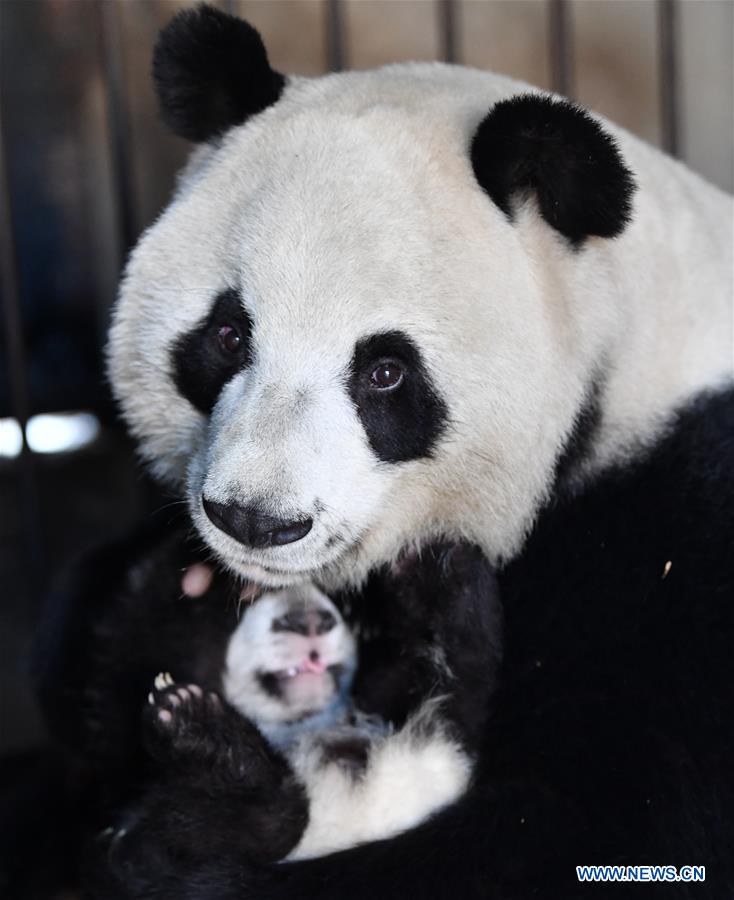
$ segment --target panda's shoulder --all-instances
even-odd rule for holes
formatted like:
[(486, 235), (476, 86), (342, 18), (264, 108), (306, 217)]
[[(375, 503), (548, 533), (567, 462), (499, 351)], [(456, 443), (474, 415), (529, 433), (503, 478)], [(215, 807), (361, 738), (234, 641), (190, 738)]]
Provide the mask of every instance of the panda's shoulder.
[(559, 496), (541, 513), (520, 557), (507, 567), (505, 577), (510, 589), (524, 594), (547, 589), (593, 600), (594, 605), (609, 602), (620, 608), (649, 600), (653, 596), (679, 596), (691, 604), (734, 589), (734, 555), (731, 551), (734, 528), (734, 388), (701, 394), (683, 406), (654, 444), (630, 450), (626, 459), (599, 475), (573, 495)]

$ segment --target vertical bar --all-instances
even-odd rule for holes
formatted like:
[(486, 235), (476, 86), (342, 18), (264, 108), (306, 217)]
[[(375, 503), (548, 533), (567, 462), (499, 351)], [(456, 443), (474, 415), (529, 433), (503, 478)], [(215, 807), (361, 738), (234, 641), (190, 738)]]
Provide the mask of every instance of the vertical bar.
[(28, 566), (28, 581), (38, 592), (42, 571), (42, 545), (39, 498), (35, 462), (27, 443), (26, 427), (31, 411), (28, 378), (28, 362), (26, 356), (16, 249), (1, 107), (0, 108), (0, 285), (2, 296), (3, 326), (7, 351), (8, 381), (12, 415), (20, 424), (22, 436), (21, 456), (18, 462), (20, 474), (19, 484), (24, 541)]
[(672, 155), (678, 156), (680, 147), (679, 112), (678, 70), (677, 61), (678, 13), (675, 0), (658, 0), (657, 11), (660, 67), (659, 71), (661, 127), (663, 148)]
[(129, 250), (134, 244), (137, 232), (135, 221), (134, 184), (129, 139), (129, 127), (124, 93), (124, 75), (120, 49), (120, 41), (117, 2), (94, 2), (98, 20), (98, 29), (105, 85), (109, 131), (109, 141), (119, 233), (119, 258), (121, 267)]
[(445, 63), (458, 63), (460, 59), (458, 44), (459, 26), (458, 17), (459, 11), (455, 0), (438, 0), (438, 8), (440, 31), (441, 57)]
[(344, 32), (343, 9), (341, 0), (326, 0), (326, 32), (327, 68), (333, 72), (339, 72), (345, 68), (346, 58), (344, 50)]
[(8, 379), (12, 412), (23, 430), (23, 446), (26, 451), (25, 426), (30, 415), (30, 406), (27, 376), (27, 362), (25, 352), (17, 261), (9, 191), (9, 181), (6, 163), (2, 113), (0, 109), (0, 275), (2, 279), (3, 321), (7, 349)]
[(571, 15), (568, 0), (549, 0), (549, 26), (551, 65), (551, 81), (552, 91), (568, 97), (572, 97), (573, 91), (573, 53), (571, 33)]

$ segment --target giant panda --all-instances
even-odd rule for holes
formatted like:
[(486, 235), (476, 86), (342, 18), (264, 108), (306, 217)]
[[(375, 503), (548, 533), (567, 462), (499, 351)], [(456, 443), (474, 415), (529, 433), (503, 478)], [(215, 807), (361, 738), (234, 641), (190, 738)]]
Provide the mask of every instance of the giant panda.
[(505, 658), (475, 777), (458, 802), (401, 835), (317, 858), (261, 867), (231, 852), (196, 860), (172, 858), (153, 828), (138, 861), (129, 858), (119, 896), (215, 898), (570, 898), (596, 896), (599, 886), (579, 880), (576, 865), (706, 865), (706, 882), (665, 884), (666, 896), (725, 897), (734, 890), (734, 662), (732, 327), (732, 200), (672, 159), (567, 101), (502, 76), (443, 64), (410, 64), (310, 78), (285, 77), (271, 68), (258, 33), (234, 17), (205, 6), (179, 13), (158, 39), (153, 68), (163, 116), (174, 132), (197, 143), (170, 204), (139, 241), (126, 267), (109, 339), (109, 374), (124, 416), (154, 474), (183, 492), (199, 535), (231, 574), (274, 589), (311, 580), (329, 593), (360, 585), (372, 571), (438, 538), (476, 543), (497, 570), (505, 618)]

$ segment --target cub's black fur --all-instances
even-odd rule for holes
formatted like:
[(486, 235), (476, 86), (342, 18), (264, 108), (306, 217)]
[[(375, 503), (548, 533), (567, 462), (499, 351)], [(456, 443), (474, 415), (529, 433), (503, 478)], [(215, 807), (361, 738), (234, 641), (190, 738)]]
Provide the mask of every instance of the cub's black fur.
[(635, 188), (632, 176), (624, 164), (614, 141), (587, 112), (570, 102), (535, 94), (526, 94), (496, 103), (480, 125), (471, 145), (471, 160), (478, 183), (507, 216), (512, 216), (512, 201), (524, 192), (535, 193), (540, 213), (549, 225), (577, 244), (590, 235), (613, 237), (621, 233), (631, 217), (631, 199)]
[[(182, 690), (175, 685), (162, 691), (157, 704), (144, 707), (141, 737), (153, 763), (144, 786), (127, 800), (127, 805), (114, 813), (107, 841), (101, 841), (90, 856), (94, 866), (99, 864), (100, 855), (119, 879), (125, 880), (128, 860), (145, 854), (147, 844), (164, 842), (170, 862), (180, 859), (205, 861), (223, 854), (236, 854), (262, 863), (282, 859), (298, 842), (308, 821), (308, 799), (284, 758), (267, 743), (255, 727), (213, 692), (192, 684)], [(107, 896), (109, 878), (106, 874), (98, 883), (95, 877), (86, 877), (84, 887), (101, 898)], [(177, 695), (170, 722), (163, 725), (157, 713), (165, 707), (166, 693)], [(189, 697), (183, 702), (179, 698), (184, 691)]]
[(703, 399), (681, 415), (669, 434), (646, 457), (608, 473), (576, 495), (556, 500), (541, 516), (523, 552), (499, 576), (505, 616), (505, 654), (491, 722), (483, 728), (481, 757), (473, 785), (462, 800), (421, 826), (397, 837), (310, 861), (260, 866), (235, 853), (172, 864), (162, 839), (128, 862), (126, 882), (116, 882), (108, 897), (208, 900), (390, 898), (482, 898), (564, 900), (632, 896), (629, 884), (590, 884), (577, 881), (575, 866), (587, 863), (705, 865), (705, 883), (645, 884), (645, 896), (718, 900), (734, 896), (734, 600), (734, 392)]
[[(87, 835), (100, 835), (88, 847), (86, 888), (91, 896), (109, 898), (135, 884), (142, 857), (151, 871), (205, 864), (215, 858), (242, 858), (261, 865), (284, 857), (297, 843), (308, 821), (308, 799), (282, 756), (267, 743), (258, 730), (218, 696), (227, 643), (238, 622), (238, 594), (224, 573), (217, 572), (212, 586), (202, 598), (183, 597), (179, 584), (183, 568), (198, 556), (186, 543), (186, 525), (102, 552), (81, 566), (80, 580), (53, 600), (45, 641), (39, 647), (41, 696), (52, 728), (69, 749), (85, 781), (83, 818)], [(425, 698), (442, 695), (440, 723), (473, 756), (486, 726), (500, 653), (501, 628), (494, 576), (478, 549), (464, 545), (428, 547), (419, 555), (404, 556), (393, 568), (374, 574), (364, 591), (340, 598), (352, 621), (369, 627), (354, 693), (356, 705), (400, 727)], [(178, 684), (198, 686), (183, 705), (177, 700), (172, 719), (162, 724), (157, 714), (162, 704), (145, 704), (154, 677), (161, 669), (169, 672)]]

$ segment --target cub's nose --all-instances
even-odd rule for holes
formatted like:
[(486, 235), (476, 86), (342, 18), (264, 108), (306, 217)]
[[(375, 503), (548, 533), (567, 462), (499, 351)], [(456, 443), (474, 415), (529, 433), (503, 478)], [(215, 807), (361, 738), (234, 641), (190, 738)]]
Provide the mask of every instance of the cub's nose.
[(285, 545), (296, 542), (306, 536), (313, 526), (312, 518), (289, 521), (283, 520), (260, 512), (256, 507), (241, 505), (233, 502), (221, 503), (209, 500), (202, 495), (202, 505), (207, 516), (215, 526), (244, 545), (254, 548)]
[[(272, 622), (271, 630), (275, 632), (290, 632), (312, 637), (325, 634), (332, 630), (337, 624), (336, 618), (329, 610), (298, 607), (291, 610)], [(312, 660), (319, 656), (314, 650), (311, 655)]]

